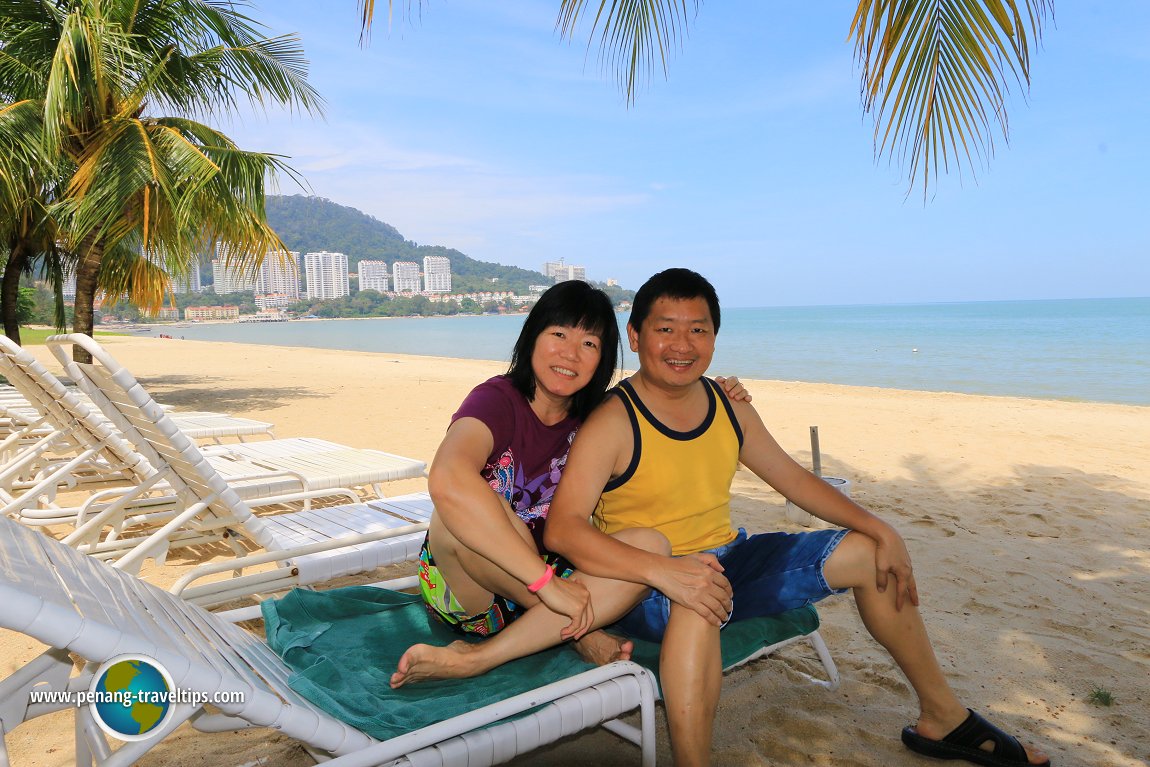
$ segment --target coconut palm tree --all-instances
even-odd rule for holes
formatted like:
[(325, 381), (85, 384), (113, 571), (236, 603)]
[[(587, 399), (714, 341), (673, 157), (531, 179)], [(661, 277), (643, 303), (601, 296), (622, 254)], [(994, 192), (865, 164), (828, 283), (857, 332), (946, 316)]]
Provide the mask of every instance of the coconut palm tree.
[(48, 209), (51, 193), (36, 170), (45, 166), (37, 138), (42, 124), (41, 116), (31, 103), (0, 106), (0, 254), (4, 255), (3, 276), (0, 280), (0, 313), (3, 317), (4, 333), (16, 343), (20, 342), (18, 313), (20, 276), (32, 273), (34, 265), (48, 252), (56, 252), (55, 229)]
[(187, 274), (197, 254), (221, 242), (242, 268), (256, 268), (265, 253), (285, 248), (265, 220), (264, 181), (279, 171), (293, 178), (295, 173), (277, 156), (241, 150), (222, 133), (196, 119), (233, 111), (244, 96), (254, 106), (277, 104), (308, 111), (319, 111), (322, 101), (306, 80), (306, 63), (296, 37), (266, 38), (240, 9), (244, 3), (209, 0), (0, 0), (0, 93), (39, 105), (43, 118), (41, 145), (45, 157), (56, 158), (68, 171), (50, 208), (65, 246), (76, 255), (75, 332), (92, 333), (94, 300), (106, 268), (106, 285), (113, 294), (131, 293), (142, 306), (158, 306), (169, 276)]
[[(996, 132), (1008, 138), (1006, 99), (1012, 83), (1029, 86), (1031, 41), (1039, 39), (1046, 20), (1053, 15), (1053, 0), (860, 0), (848, 31), (861, 69), (861, 92), (864, 111), (875, 116), (875, 154), (896, 157), (907, 171), (910, 188), (920, 183), (925, 197), (932, 180), (954, 164), (974, 170), (993, 155)], [(590, 21), (590, 40), (598, 36), (600, 58), (616, 73), (629, 103), (633, 102), (637, 83), (660, 66), (666, 75), (667, 55), (683, 41), (690, 18), (698, 11), (701, 0), (560, 0), (557, 26), (564, 36), (574, 36), (581, 25)], [(359, 0), (364, 34), (369, 31), (375, 8), (374, 0)], [(389, 16), (395, 2), (388, 0)]]

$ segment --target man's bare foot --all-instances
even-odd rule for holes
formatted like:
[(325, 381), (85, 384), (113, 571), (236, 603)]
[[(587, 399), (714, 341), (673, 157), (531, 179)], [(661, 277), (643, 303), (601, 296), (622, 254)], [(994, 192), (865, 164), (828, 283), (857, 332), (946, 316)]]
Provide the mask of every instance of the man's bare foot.
[(394, 689), (406, 684), (436, 679), (465, 678), (475, 676), (487, 670), (467, 661), (473, 653), (476, 647), (460, 639), (446, 646), (436, 646), (424, 644), (417, 644), (408, 648), (399, 660), (396, 671), (390, 678), (390, 687)]
[(634, 647), (633, 642), (610, 634), (602, 630), (596, 630), (586, 635), (574, 643), (574, 648), (583, 660), (598, 665), (603, 665), (616, 661), (630, 660)]

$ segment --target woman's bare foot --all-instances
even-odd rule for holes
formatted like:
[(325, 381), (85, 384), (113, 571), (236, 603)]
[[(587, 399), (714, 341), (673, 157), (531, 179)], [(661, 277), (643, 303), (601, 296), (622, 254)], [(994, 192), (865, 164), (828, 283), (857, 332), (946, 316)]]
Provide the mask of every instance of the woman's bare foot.
[(476, 676), (487, 670), (474, 662), (475, 645), (459, 640), (446, 646), (436, 646), (424, 644), (417, 644), (408, 648), (399, 660), (396, 671), (390, 678), (390, 687), (396, 689), (405, 684), (437, 679), (462, 678)]
[(633, 642), (610, 634), (600, 629), (586, 635), (574, 643), (574, 648), (583, 660), (598, 665), (604, 665), (611, 662), (629, 660), (634, 647)]

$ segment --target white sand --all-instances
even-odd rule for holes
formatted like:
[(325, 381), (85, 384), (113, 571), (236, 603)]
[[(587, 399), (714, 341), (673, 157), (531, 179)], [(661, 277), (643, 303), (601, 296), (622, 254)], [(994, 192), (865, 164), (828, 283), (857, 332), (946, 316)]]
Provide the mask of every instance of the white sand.
[[(915, 562), (925, 616), (944, 667), (961, 697), (1004, 726), (1047, 749), (1057, 765), (1150, 765), (1150, 408), (756, 381), (747, 383), (772, 433), (801, 461), (809, 464), (809, 425), (819, 425), (825, 473), (850, 478), (855, 499), (897, 525), (907, 539)], [(272, 421), (278, 436), (314, 436), (430, 460), (449, 417), (471, 386), (502, 369), (499, 363), (141, 338), (108, 338), (105, 344), (162, 400), (187, 409), (217, 410)], [(913, 695), (887, 656), (865, 633), (847, 596), (820, 606), (826, 638), (843, 676), (842, 689), (831, 693), (805, 684), (795, 672), (816, 668), (807, 653), (795, 649), (727, 675), (717, 727), (716, 765), (929, 765), (902, 747), (897, 734), (915, 715)], [(184, 728), (140, 764), (242, 765), (264, 757), (267, 765), (311, 765), (311, 759), (289, 739), (266, 731), (205, 735)], [(62, 712), (22, 726), (7, 739), (15, 767), (71, 764), (71, 716)], [(637, 764), (637, 750), (603, 731), (582, 736), (519, 761), (532, 765)], [(739, 472), (734, 489), (735, 521), (753, 531), (799, 528), (784, 519), (782, 499), (746, 471)], [(42, 649), (22, 635), (0, 631), (0, 674), (7, 675)], [(177, 558), (171, 566), (146, 570), (145, 577), (166, 584), (191, 563)], [(1114, 705), (1102, 708), (1087, 701), (1096, 685), (1113, 693)], [(671, 763), (664, 731), (659, 758)], [(421, 488), (418, 482), (399, 486), (397, 492)]]

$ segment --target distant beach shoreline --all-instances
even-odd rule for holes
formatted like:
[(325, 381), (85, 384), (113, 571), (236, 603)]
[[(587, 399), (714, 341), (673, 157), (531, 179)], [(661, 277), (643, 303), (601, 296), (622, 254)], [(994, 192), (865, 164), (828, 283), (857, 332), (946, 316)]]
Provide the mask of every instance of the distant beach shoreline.
[[(713, 371), (756, 379), (836, 384), (893, 389), (1150, 406), (1150, 298), (878, 306), (725, 309)], [(364, 351), (505, 362), (522, 323), (522, 314), (369, 318), (330, 318), (282, 323), (207, 322), (190, 325), (153, 326), (153, 331), (195, 340)], [(637, 362), (625, 348), (622, 364), (631, 369)], [(620, 327), (624, 327), (628, 315), (620, 313)]]

